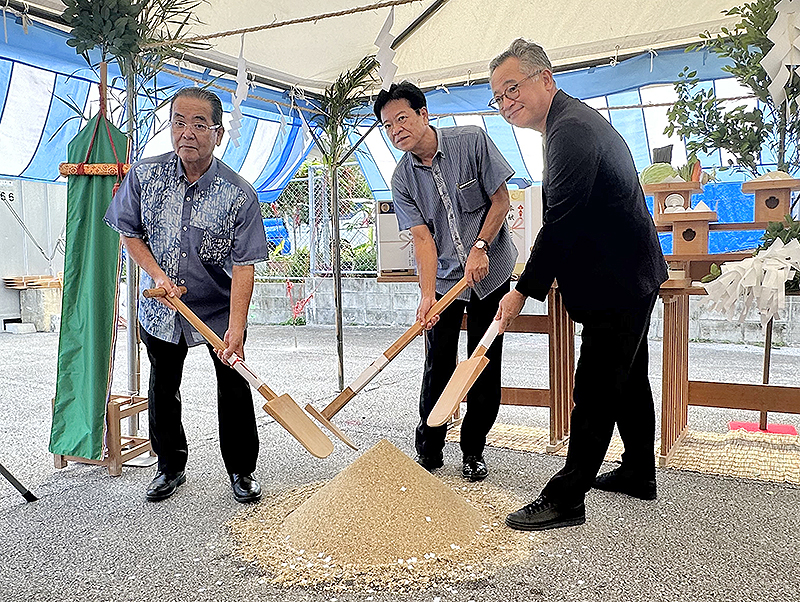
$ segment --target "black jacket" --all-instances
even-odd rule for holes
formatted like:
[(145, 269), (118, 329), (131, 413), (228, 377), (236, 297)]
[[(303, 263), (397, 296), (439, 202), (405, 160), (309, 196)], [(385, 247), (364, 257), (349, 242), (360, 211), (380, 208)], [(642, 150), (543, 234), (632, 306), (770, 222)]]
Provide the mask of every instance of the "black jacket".
[(556, 278), (567, 310), (573, 315), (585, 310), (630, 307), (643, 297), (656, 291), (667, 278), (666, 265), (652, 218), (647, 208), (632, 156), (626, 143), (610, 123), (591, 107), (559, 90), (554, 97), (546, 121), (545, 144), (545, 172), (543, 176), (543, 223), (516, 289), (522, 293), (543, 301)]

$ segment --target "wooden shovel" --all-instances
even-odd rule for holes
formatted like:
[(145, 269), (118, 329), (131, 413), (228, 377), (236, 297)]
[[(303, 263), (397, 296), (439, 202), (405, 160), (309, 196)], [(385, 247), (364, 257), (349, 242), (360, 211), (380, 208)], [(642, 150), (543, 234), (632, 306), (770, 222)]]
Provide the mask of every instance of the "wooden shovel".
[(493, 319), (491, 324), (475, 349), (470, 358), (458, 364), (440, 397), (428, 417), (427, 426), (436, 427), (443, 425), (453, 415), (460, 403), (465, 397), (467, 393), (489, 362), (485, 355), (494, 340), (498, 334), (500, 321)]
[[(326, 407), (320, 412), (310, 404), (306, 405), (306, 410), (326, 427), (337, 434), (342, 432), (329, 421), (338, 412), (379, 373), (395, 357), (415, 338), (423, 332), (423, 325), (417, 321), (377, 359), (368, 367)], [(433, 305), (426, 316), (426, 321), (441, 313), (459, 296), (467, 286), (466, 278), (462, 278), (439, 300)], [(343, 433), (338, 436), (344, 440)], [(358, 449), (351, 444), (352, 449)]]
[[(333, 452), (333, 443), (288, 394), (277, 395), (247, 366), (243, 360), (234, 354), (229, 361), (229, 365), (247, 380), (268, 402), (262, 407), (271, 416), (307, 449), (314, 457), (325, 458)], [(228, 346), (212, 330), (177, 297), (169, 297), (168, 301), (192, 324), (216, 350), (223, 350)], [(144, 290), (144, 297), (164, 297), (166, 293), (163, 288)]]

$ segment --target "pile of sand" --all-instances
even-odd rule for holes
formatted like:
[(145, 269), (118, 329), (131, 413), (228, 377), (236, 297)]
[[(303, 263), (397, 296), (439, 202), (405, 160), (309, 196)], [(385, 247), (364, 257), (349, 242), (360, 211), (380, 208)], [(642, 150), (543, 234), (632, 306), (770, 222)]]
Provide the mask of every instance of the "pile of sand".
[(335, 558), (339, 562), (383, 564), (438, 556), (466, 546), (476, 537), (476, 532), (481, 526), (481, 519), (477, 511), (462, 498), (386, 440), (382, 440), (307, 500), (288, 516), (283, 526), (283, 532), (292, 546)]
[(519, 507), (523, 501), (510, 493), (483, 482), (466, 484), (460, 477), (434, 477), (384, 439), (327, 484), (317, 483), (266, 496), (258, 506), (243, 509), (230, 524), (240, 558), (256, 562), (270, 575), (269, 582), (289, 587), (321, 585), (326, 589), (405, 592), (437, 585), (490, 579), (497, 567), (517, 562), (529, 554), (532, 536), (508, 529), (503, 523), (505, 515)]

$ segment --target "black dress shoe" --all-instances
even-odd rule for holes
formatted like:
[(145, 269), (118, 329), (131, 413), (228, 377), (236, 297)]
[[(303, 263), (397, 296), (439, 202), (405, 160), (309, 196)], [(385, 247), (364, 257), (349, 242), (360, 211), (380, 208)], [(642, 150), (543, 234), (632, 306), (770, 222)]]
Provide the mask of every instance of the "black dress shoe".
[(169, 497), (176, 491), (177, 487), (184, 483), (186, 479), (184, 470), (176, 473), (157, 472), (156, 476), (149, 485), (146, 491), (146, 499), (149, 501), (157, 501), (165, 499)]
[(656, 483), (655, 479), (642, 478), (629, 471), (626, 471), (622, 466), (600, 475), (595, 480), (593, 486), (594, 488), (606, 491), (622, 493), (643, 500), (652, 500), (656, 499), (657, 495)]
[(466, 479), (474, 482), (484, 480), (488, 475), (488, 470), (484, 458), (481, 456), (465, 456), (463, 459), (462, 472), (462, 476)]
[(428, 471), (431, 472), (443, 466), (443, 455), (435, 456), (431, 456), (419, 455), (415, 458), (417, 463)]
[(262, 492), (260, 484), (254, 479), (252, 475), (242, 475), (234, 473), (230, 475), (232, 489), (234, 497), (237, 502), (244, 503), (256, 502), (260, 500), (262, 496)]
[(585, 523), (585, 507), (583, 502), (573, 505), (562, 505), (556, 504), (541, 496), (536, 500), (517, 511), (508, 515), (505, 521), (506, 525), (514, 529), (528, 531), (535, 531), (579, 525)]

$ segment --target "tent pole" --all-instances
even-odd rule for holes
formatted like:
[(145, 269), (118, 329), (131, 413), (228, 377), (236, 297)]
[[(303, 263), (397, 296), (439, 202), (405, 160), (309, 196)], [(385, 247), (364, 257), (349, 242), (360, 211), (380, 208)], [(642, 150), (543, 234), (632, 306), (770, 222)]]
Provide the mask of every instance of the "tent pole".
[(332, 189), (331, 199), (333, 240), (333, 271), (336, 333), (338, 362), (338, 387), (340, 392), (344, 390), (343, 334), (342, 313), (341, 272), (341, 262), (339, 209), (338, 176), (339, 163), (335, 162), (332, 167), (332, 175), (331, 179)]
[[(126, 272), (127, 348), (128, 370), (128, 394), (132, 396), (140, 394), (140, 352), (138, 336), (138, 314), (137, 307), (138, 299), (139, 277), (138, 266), (133, 260), (129, 253), (126, 253)], [(135, 137), (135, 98), (136, 92), (134, 75), (130, 72), (126, 78), (127, 92), (126, 97), (127, 125), (129, 146), (128, 159), (134, 155)], [(134, 413), (128, 420), (129, 435), (138, 436), (139, 424), (138, 414)]]
[(344, 390), (343, 328), (342, 321), (341, 263), (339, 212), (338, 169), (355, 151), (373, 129), (379, 124), (376, 120), (370, 127), (339, 161), (335, 163), (332, 169), (332, 192), (331, 196), (333, 240), (333, 269), (335, 313), (338, 365), (338, 384), (340, 392)]
[(395, 49), (417, 30), (436, 12), (444, 5), (447, 0), (436, 0), (402, 32), (399, 34), (391, 45), (391, 49)]

